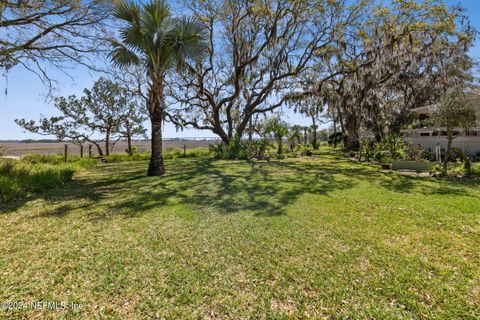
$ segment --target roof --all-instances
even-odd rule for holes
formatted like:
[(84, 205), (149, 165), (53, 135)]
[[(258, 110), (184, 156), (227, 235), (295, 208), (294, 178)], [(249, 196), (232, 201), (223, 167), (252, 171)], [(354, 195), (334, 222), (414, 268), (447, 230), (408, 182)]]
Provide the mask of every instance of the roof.
[[(480, 95), (475, 94), (468, 97), (467, 100), (471, 103), (473, 107), (477, 112), (478, 113), (480, 113)], [(436, 104), (430, 104), (432, 105), (423, 106), (415, 108), (412, 108), (411, 111), (415, 113), (424, 114), (428, 113), (428, 111)]]

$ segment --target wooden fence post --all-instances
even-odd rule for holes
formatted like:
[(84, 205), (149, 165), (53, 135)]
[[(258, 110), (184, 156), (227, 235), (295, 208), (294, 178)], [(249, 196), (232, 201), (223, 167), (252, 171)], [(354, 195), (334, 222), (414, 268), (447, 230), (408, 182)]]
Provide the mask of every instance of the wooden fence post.
[(68, 159), (68, 144), (65, 144), (64, 147), (64, 162), (66, 163)]
[(184, 156), (186, 156), (186, 147), (185, 143), (183, 147), (184, 151)]
[(91, 159), (92, 155), (92, 146), (93, 145), (89, 144), (89, 156)]
[(84, 146), (82, 143), (80, 146), (80, 157), (83, 158), (84, 152)]

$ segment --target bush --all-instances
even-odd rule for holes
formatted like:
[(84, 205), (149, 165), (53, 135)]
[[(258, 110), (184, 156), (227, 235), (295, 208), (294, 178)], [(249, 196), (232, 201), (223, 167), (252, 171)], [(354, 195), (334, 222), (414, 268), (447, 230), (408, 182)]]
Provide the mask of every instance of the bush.
[(424, 154), (424, 150), (423, 147), (419, 146), (416, 146), (412, 144), (406, 144), (405, 147), (405, 152), (407, 159), (413, 161), (417, 161), (421, 159), (423, 154)]
[(376, 145), (374, 158), (378, 161), (384, 163), (390, 163), (394, 160), (401, 159), (405, 158), (406, 153), (405, 152), (405, 143), (402, 137), (398, 134), (392, 133), (382, 138), (382, 140)]
[(328, 145), (332, 146), (333, 145), (337, 144), (337, 145), (342, 143), (344, 138), (344, 136), (342, 132), (338, 132), (329, 136), (327, 141)]
[(70, 165), (64, 164), (60, 165), (44, 164), (34, 164), (21, 161), (2, 159), (0, 162), (0, 202), (4, 203), (19, 197), (23, 197), (29, 193), (36, 192), (56, 187), (62, 185), (66, 182), (71, 180), (76, 169)]
[(239, 159), (248, 159), (248, 153), (249, 149), (245, 142), (240, 140), (232, 140), (229, 145), (222, 142), (215, 145), (210, 145), (210, 149), (214, 154), (215, 158), (220, 159), (230, 160)]
[(254, 158), (261, 159), (265, 158), (269, 147), (271, 146), (267, 139), (261, 139), (260, 140), (250, 141), (233, 140), (228, 145), (222, 142), (215, 145), (210, 145), (210, 150), (213, 152), (216, 159), (222, 159), (227, 160), (240, 159), (244, 160)]
[(376, 153), (376, 145), (375, 141), (371, 140), (363, 140), (361, 144), (359, 156), (360, 161), (363, 157), (366, 161), (369, 161), (375, 157)]
[[(477, 152), (473, 157), (473, 162), (480, 162), (480, 152)], [(1, 149), (0, 151), (1, 153)]]
[(436, 155), (429, 147), (429, 149), (424, 151), (423, 154), (423, 159), (430, 161), (436, 161)]

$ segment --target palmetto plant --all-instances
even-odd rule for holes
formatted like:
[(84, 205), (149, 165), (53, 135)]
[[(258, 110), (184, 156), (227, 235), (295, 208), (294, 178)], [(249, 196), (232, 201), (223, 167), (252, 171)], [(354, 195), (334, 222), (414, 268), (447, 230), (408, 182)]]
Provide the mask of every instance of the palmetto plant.
[(163, 0), (153, 0), (142, 6), (134, 2), (120, 1), (116, 6), (114, 16), (128, 24), (120, 30), (121, 41), (112, 41), (113, 49), (111, 56), (112, 60), (117, 66), (122, 67), (133, 65), (139, 65), (144, 68), (149, 80), (147, 109), (150, 117), (152, 128), (152, 134), (151, 138), (152, 148), (151, 158), (148, 170), (148, 176), (158, 176), (163, 175), (165, 171), (162, 154), (162, 123), (165, 111), (164, 90), (165, 73), (173, 68), (178, 72), (182, 72), (186, 61), (190, 59), (197, 60), (201, 59), (207, 48), (207, 44), (203, 27), (193, 19), (187, 18), (175, 18), (171, 16), (170, 9), (167, 3)]

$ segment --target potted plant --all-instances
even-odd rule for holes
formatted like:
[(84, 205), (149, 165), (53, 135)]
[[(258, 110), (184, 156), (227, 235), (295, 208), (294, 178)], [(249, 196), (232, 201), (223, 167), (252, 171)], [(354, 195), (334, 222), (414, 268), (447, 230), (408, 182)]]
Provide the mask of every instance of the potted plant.
[(386, 170), (390, 170), (392, 165), (393, 160), (391, 156), (389, 155), (384, 155), (382, 158), (381, 165), (382, 169)]

